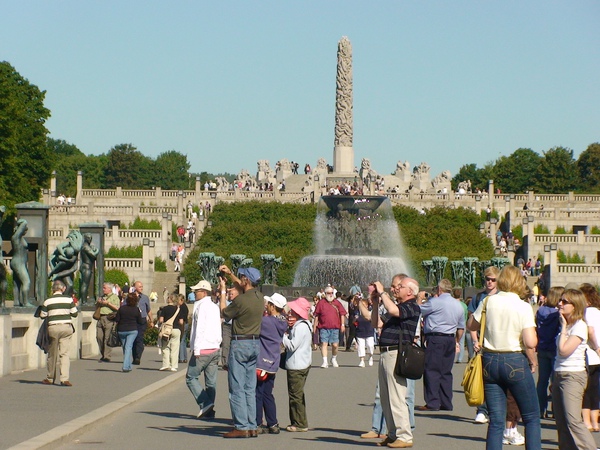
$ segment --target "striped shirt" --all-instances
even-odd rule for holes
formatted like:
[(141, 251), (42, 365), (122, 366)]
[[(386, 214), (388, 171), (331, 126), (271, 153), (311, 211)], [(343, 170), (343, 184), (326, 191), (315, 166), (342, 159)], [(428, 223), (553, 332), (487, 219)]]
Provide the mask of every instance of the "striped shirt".
[(51, 297), (44, 301), (40, 315), (41, 319), (48, 317), (48, 325), (61, 324), (71, 324), (72, 320), (71, 319), (77, 316), (78, 312), (72, 298), (65, 296), (62, 293), (58, 292)]
[(391, 346), (398, 345), (402, 342), (413, 342), (415, 336), (420, 314), (420, 308), (415, 299), (412, 299), (397, 305), (400, 311), (400, 316), (396, 317), (386, 314), (381, 317), (384, 323), (379, 340), (379, 346)]

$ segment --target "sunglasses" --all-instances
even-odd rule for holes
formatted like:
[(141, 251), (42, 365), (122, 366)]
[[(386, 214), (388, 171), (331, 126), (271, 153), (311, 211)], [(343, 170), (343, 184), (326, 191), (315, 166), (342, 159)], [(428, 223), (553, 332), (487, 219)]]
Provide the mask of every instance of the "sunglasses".
[(491, 282), (496, 282), (496, 278), (489, 277), (485, 277), (485, 281), (488, 282), (488, 281)]
[(332, 295), (335, 293), (333, 292), (325, 292), (326, 295)]
[(574, 304), (570, 301), (566, 299), (562, 298), (559, 301), (559, 303), (568, 304), (572, 304), (570, 305)]

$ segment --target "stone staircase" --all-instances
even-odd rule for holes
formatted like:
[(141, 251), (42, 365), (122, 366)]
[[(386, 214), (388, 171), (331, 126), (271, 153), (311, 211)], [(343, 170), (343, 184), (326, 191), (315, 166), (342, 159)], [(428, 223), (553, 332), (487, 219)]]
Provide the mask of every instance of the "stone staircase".
[[(166, 286), (169, 292), (178, 292), (179, 286), (178, 280), (180, 273), (174, 271), (174, 262), (167, 258), (166, 260), (167, 272), (154, 272), (154, 276), (152, 286), (152, 290), (147, 292), (155, 291), (159, 294), (158, 303), (163, 303), (163, 291)], [(185, 250), (184, 261), (187, 257), (193, 249), (194, 245)]]

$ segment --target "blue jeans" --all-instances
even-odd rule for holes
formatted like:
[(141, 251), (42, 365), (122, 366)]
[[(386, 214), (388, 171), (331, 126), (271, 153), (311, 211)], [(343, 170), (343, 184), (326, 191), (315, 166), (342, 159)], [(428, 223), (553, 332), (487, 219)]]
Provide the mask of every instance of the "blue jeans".
[(179, 351), (179, 355), (178, 357), (179, 361), (183, 361), (188, 359), (187, 356), (187, 334), (189, 326), (186, 322), (184, 328), (184, 332), (183, 332), (180, 344)]
[(459, 352), (455, 357), (455, 361), (459, 363), (465, 362), (463, 358), (464, 358), (464, 354), (466, 337), (467, 334), (471, 334), (466, 331), (464, 332), (459, 342)]
[(235, 428), (239, 430), (253, 430), (257, 428), (256, 417), (256, 386), (257, 382), (256, 367), (260, 346), (260, 341), (258, 339), (254, 340), (237, 340), (233, 339), (231, 343), (228, 365), (228, 375), (230, 407)]
[[(210, 405), (214, 405), (216, 395), (216, 391), (218, 368), (218, 361), (221, 353), (218, 350), (208, 355), (196, 356), (192, 355), (187, 367), (186, 378), (186, 383), (190, 391), (194, 397), (200, 409), (206, 408)], [(198, 378), (204, 372), (205, 387), (203, 388)]]
[(409, 422), (412, 430), (416, 428), (414, 414), (415, 392), (415, 386), (416, 380), (406, 379), (407, 386), (406, 397), (406, 403), (408, 408), (409, 414)]
[(340, 339), (339, 329), (327, 329), (321, 328), (323, 329), (319, 329), (319, 335), (321, 343), (323, 343), (338, 344)]
[(380, 398), (379, 381), (377, 383), (375, 395), (375, 400), (372, 417), (372, 428), (371, 430), (381, 435), (387, 434), (387, 428), (382, 409), (381, 404)]
[(278, 425), (277, 412), (275, 399), (273, 393), (274, 384), (276, 375), (274, 374), (268, 374), (267, 378), (263, 381), (257, 380), (256, 395), (256, 410), (257, 414), (256, 421), (258, 425), (262, 425), (263, 421), (263, 410), (266, 420), (266, 425), (270, 427)]
[(535, 384), (529, 367), (527, 358), (521, 353), (501, 353), (483, 352), (484, 390), (490, 420), (487, 433), (486, 450), (502, 450), (502, 442), (505, 425), (507, 406), (507, 390), (510, 390), (518, 405), (525, 428), (526, 449), (531, 450), (541, 450), (541, 432), (539, 406), (535, 392)]
[(138, 333), (137, 329), (132, 331), (118, 331), (119, 339), (121, 340), (123, 349), (123, 362), (122, 371), (132, 371), (132, 351), (135, 339), (136, 339)]
[(539, 364), (538, 372), (537, 391), (540, 413), (542, 414), (547, 411), (548, 401), (548, 387), (553, 371), (556, 354), (556, 352), (546, 351), (538, 351), (538, 366)]

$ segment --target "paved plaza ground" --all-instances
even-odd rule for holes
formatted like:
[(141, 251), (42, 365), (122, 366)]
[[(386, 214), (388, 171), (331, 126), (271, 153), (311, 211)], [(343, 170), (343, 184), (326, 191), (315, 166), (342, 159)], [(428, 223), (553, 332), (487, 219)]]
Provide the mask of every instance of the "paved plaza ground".
[[(358, 368), (356, 353), (340, 352), (340, 368), (322, 369), (318, 367), (321, 361), (319, 352), (313, 352), (313, 365), (307, 381), (306, 394), (310, 430), (306, 433), (291, 433), (283, 431), (278, 435), (262, 435), (255, 439), (226, 440), (220, 435), (232, 428), (228, 400), (226, 372), (219, 370), (215, 420), (209, 421), (196, 420), (197, 407), (185, 384), (185, 364), (175, 373), (158, 372), (161, 360), (156, 348), (146, 348), (141, 365), (129, 373), (121, 373), (121, 351), (115, 348), (113, 363), (100, 363), (96, 360), (73, 360), (71, 367), (72, 388), (41, 385), (46, 371), (39, 370), (23, 372), (0, 378), (0, 449), (15, 448), (81, 449), (120, 448), (134, 449), (204, 447), (218, 450), (227, 448), (250, 449), (265, 447), (273, 449), (337, 448), (341, 445), (375, 448), (376, 441), (360, 439), (359, 434), (369, 430), (376, 381), (378, 355), (374, 367)], [(459, 450), (484, 448), (487, 425), (473, 424), (475, 409), (466, 405), (460, 384), (465, 365), (460, 363), (454, 367), (454, 412), (417, 412), (413, 448)], [(275, 389), (280, 425), (289, 425), (285, 373), (279, 372)], [(555, 428), (552, 421), (542, 420), (543, 449), (557, 449)], [(423, 404), (422, 385), (421, 380), (417, 384), (417, 405)]]

